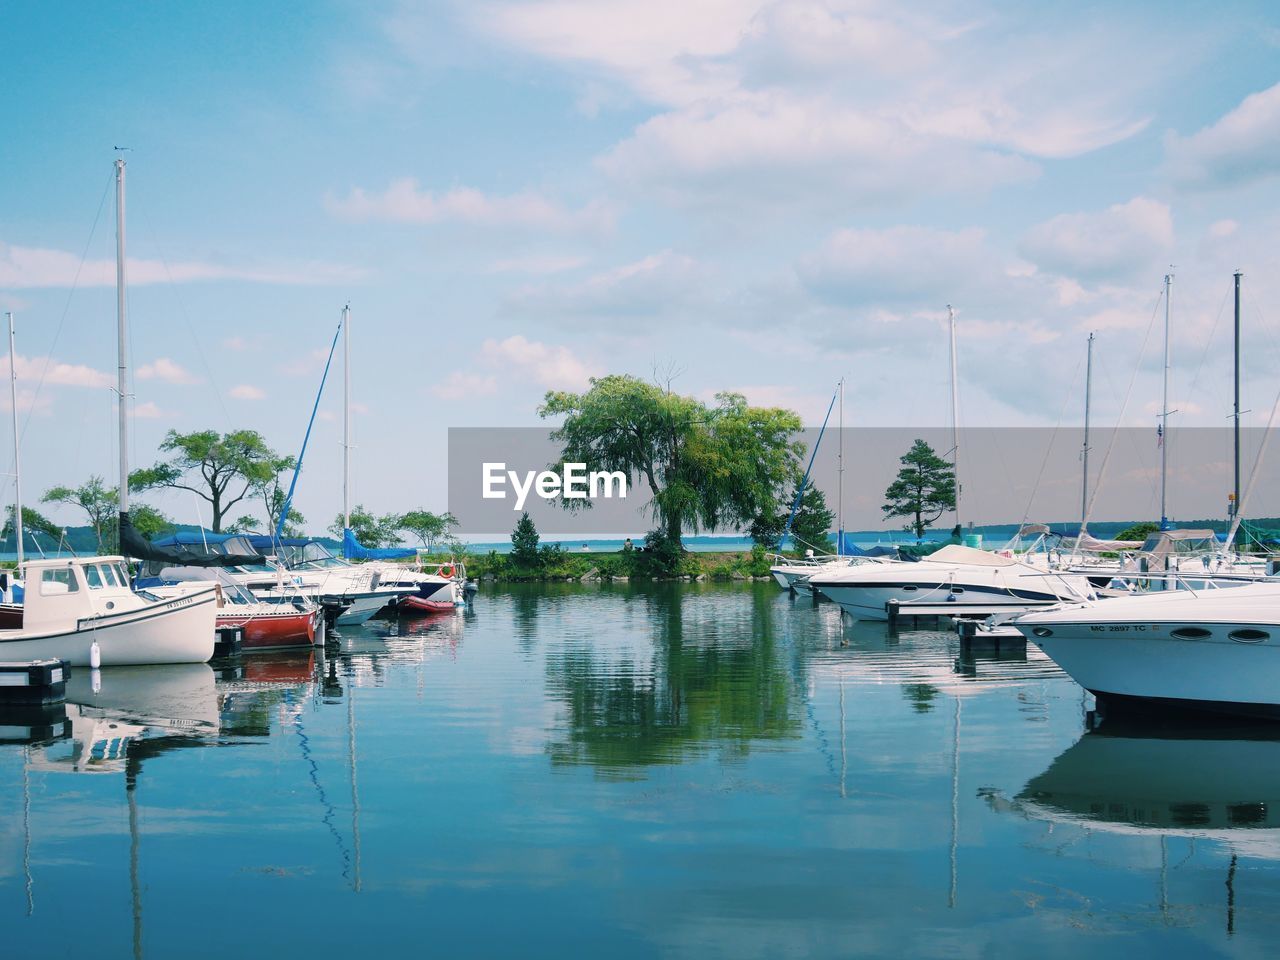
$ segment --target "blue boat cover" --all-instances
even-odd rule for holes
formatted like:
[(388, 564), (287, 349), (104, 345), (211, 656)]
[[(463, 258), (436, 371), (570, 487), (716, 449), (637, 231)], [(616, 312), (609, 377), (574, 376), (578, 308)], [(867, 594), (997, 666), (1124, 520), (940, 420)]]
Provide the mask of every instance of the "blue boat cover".
[(367, 548), (361, 545), (350, 528), (344, 528), (343, 545), (343, 554), (348, 559), (401, 559), (415, 557), (418, 552), (413, 548)]

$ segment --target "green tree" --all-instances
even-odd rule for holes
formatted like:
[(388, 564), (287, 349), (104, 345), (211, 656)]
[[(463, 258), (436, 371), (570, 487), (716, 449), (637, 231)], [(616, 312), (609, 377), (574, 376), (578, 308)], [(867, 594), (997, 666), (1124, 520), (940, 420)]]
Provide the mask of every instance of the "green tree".
[(953, 466), (938, 456), (924, 440), (917, 439), (910, 450), (899, 459), (902, 466), (896, 479), (886, 490), (886, 503), (881, 507), (886, 518), (910, 518), (907, 529), (914, 530), (917, 538), (922, 537), (925, 530), (945, 512), (955, 507), (955, 479)]
[(430, 550), (436, 542), (447, 536), (451, 526), (456, 525), (457, 520), (451, 513), (435, 514), (429, 511), (417, 510), (401, 515), (397, 529), (409, 532), (418, 537), (424, 548)]
[(540, 538), (533, 521), (527, 511), (522, 513), (511, 535), (512, 548), (510, 554), (511, 558), (518, 564), (529, 566), (536, 565), (540, 560), (539, 547)]
[(812, 548), (818, 553), (832, 553), (833, 544), (830, 535), (835, 517), (833, 512), (827, 506), (824, 494), (815, 486), (809, 485), (802, 496), (792, 527), (792, 538), (799, 548)]
[[(61, 528), (34, 508), (24, 506), (22, 510), (22, 519), (24, 531), (24, 541), (33, 534), (44, 534), (57, 540), (61, 537), (62, 532)], [(14, 524), (14, 505), (10, 504), (6, 511), (6, 519), (0, 534), (0, 539), (7, 540), (15, 535)]]
[(76, 507), (84, 511), (94, 531), (97, 543), (97, 552), (102, 553), (110, 535), (114, 530), (114, 523), (118, 501), (117, 491), (106, 486), (103, 478), (99, 475), (92, 475), (86, 482), (78, 487), (56, 486), (47, 490), (41, 498), (41, 503), (58, 503)]
[[(375, 516), (362, 505), (357, 505), (350, 512), (350, 526), (356, 538), (362, 546), (372, 549), (389, 547), (399, 543), (399, 515), (391, 514)], [(337, 539), (342, 539), (344, 528), (344, 517), (340, 512), (328, 529)]]
[[(792, 438), (801, 426), (798, 415), (783, 409), (749, 407), (741, 394), (718, 393), (714, 407), (631, 376), (614, 375), (593, 379), (587, 393), (549, 392), (538, 412), (543, 417), (564, 416), (564, 420), (551, 436), (562, 444), (561, 462), (584, 462), (593, 470), (622, 471), (631, 483), (646, 483), (652, 496), (651, 509), (665, 540), (681, 551), (683, 532), (734, 526), (742, 528), (761, 516), (776, 512), (779, 495), (795, 473), (803, 446)], [(590, 506), (590, 500), (562, 500), (570, 508)]]
[[(284, 475), (292, 471), (296, 465), (296, 459), (291, 455), (275, 457), (265, 475), (265, 479), (255, 485), (255, 492), (262, 501), (267, 521), (268, 532), (275, 533), (287, 494), (286, 486), (283, 482)], [(283, 532), (285, 536), (301, 536), (301, 526), (306, 520), (291, 504)]]
[(142, 490), (154, 488), (173, 488), (191, 491), (208, 502), (211, 508), (211, 524), (213, 532), (222, 532), (223, 525), (232, 508), (252, 494), (261, 493), (280, 472), (282, 463), (291, 463), (292, 458), (283, 458), (272, 450), (256, 430), (239, 430), (223, 434), (211, 429), (182, 435), (171, 429), (158, 449), (171, 456), (151, 467), (135, 471), (130, 478), (130, 485)]
[(1116, 534), (1113, 539), (1124, 541), (1145, 541), (1151, 533), (1158, 532), (1160, 528), (1158, 523), (1146, 521), (1136, 523)]

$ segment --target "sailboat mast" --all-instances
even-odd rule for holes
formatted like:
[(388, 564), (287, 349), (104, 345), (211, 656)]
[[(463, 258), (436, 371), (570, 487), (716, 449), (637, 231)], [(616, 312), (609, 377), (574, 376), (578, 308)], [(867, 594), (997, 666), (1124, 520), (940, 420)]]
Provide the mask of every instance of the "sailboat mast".
[(343, 507), (344, 529), (350, 528), (350, 504), (349, 489), (351, 417), (350, 410), (350, 361), (349, 304), (344, 306), (342, 314), (342, 323), (344, 342), (344, 409), (343, 458)]
[(16, 543), (17, 572), (20, 576), (24, 560), (23, 544), (24, 536), (22, 512), (21, 475), (19, 432), (16, 386), (15, 341), (13, 314), (8, 311), (9, 357), (11, 388), (11, 403), (14, 449), (15, 489), (14, 524)]
[(1242, 273), (1236, 270), (1234, 277), (1234, 402), (1233, 410), (1234, 428), (1234, 458), (1233, 491), (1230, 507), (1233, 518), (1238, 512), (1241, 492), (1240, 485), (1240, 335), (1241, 309), (1241, 285)]
[(126, 292), (125, 201), (125, 159), (119, 156), (115, 161), (116, 171), (116, 220), (117, 262), (116, 266), (118, 331), (118, 367), (119, 475), (118, 508), (122, 514), (128, 512), (128, 459), (127, 454), (128, 432), (127, 400), (128, 394), (128, 360)]
[(838, 491), (837, 514), (838, 537), (837, 544), (837, 557), (841, 557), (843, 553), (843, 538), (844, 534), (843, 513), (843, 476), (844, 472), (843, 455), (843, 421), (844, 377), (839, 380), (839, 397), (840, 407), (838, 421), (839, 440), (838, 445)]
[(1082, 453), (1082, 515), (1081, 536), (1083, 536), (1085, 524), (1087, 520), (1089, 468), (1088, 464), (1089, 452), (1089, 440), (1091, 393), (1091, 375), (1094, 334), (1090, 333), (1088, 338), (1086, 372), (1084, 419), (1084, 431)]
[(956, 526), (959, 527), (961, 523), (960, 503), (961, 499), (961, 488), (958, 469), (958, 387), (955, 315), (952, 306), (947, 304), (950, 339), (950, 362), (952, 433), (953, 476), (955, 477), (955, 510)]
[(1172, 274), (1165, 274), (1165, 312), (1163, 362), (1163, 384), (1161, 422), (1161, 464), (1160, 509), (1161, 516), (1160, 529), (1164, 530), (1169, 528), (1166, 503), (1167, 485), (1167, 456), (1169, 440), (1168, 419), (1169, 415), (1168, 402), (1168, 389), (1170, 365), (1169, 335), (1170, 331), (1170, 301)]

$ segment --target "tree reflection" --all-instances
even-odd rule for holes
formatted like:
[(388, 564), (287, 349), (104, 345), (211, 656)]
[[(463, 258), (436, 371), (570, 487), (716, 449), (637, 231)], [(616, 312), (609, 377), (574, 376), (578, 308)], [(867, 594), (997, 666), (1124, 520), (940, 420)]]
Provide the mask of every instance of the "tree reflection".
[(774, 631), (775, 593), (755, 589), (747, 616), (735, 599), (726, 605), (724, 596), (665, 584), (645, 594), (632, 594), (627, 604), (643, 604), (651, 635), (635, 649), (619, 649), (605, 636), (595, 643), (574, 645), (561, 655), (547, 658), (550, 696), (564, 704), (568, 715), (547, 748), (554, 764), (591, 764), (609, 776), (642, 776), (641, 767), (672, 763), (714, 751), (727, 760), (745, 756), (755, 741), (799, 736), (801, 704)]

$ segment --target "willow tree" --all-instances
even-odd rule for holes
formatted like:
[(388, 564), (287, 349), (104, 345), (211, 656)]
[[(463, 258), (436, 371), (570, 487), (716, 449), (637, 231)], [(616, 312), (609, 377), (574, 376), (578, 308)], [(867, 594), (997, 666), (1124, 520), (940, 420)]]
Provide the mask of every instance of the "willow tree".
[[(561, 463), (586, 463), (589, 470), (623, 471), (631, 485), (646, 484), (652, 496), (651, 512), (658, 525), (658, 534), (677, 550), (682, 548), (682, 533), (733, 527), (746, 528), (760, 517), (776, 514), (782, 493), (797, 472), (803, 446), (794, 439), (802, 427), (798, 415), (785, 409), (751, 407), (740, 394), (719, 393), (713, 406), (631, 376), (614, 375), (593, 379), (586, 393), (548, 392), (538, 413), (543, 417), (565, 417), (550, 436), (562, 444)], [(589, 500), (565, 500), (567, 507), (590, 506)]]

